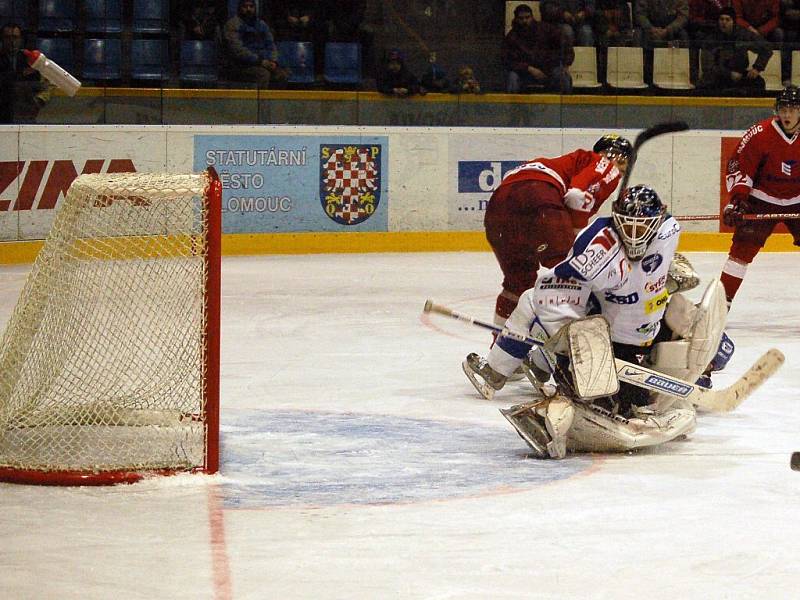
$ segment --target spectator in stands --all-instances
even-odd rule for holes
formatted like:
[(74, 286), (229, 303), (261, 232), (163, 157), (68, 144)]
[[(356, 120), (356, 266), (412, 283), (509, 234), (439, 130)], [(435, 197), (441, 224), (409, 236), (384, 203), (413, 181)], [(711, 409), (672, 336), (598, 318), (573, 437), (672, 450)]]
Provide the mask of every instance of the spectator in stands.
[(709, 37), (717, 37), (718, 27), (718, 19), (721, 9), (730, 5), (731, 0), (689, 0), (688, 4), (689, 10), (689, 18), (687, 29), (690, 40), (690, 77), (693, 82), (697, 82), (698, 76), (699, 51)]
[(593, 19), (593, 26), (597, 50), (598, 79), (602, 82), (607, 82), (608, 47), (631, 46), (634, 42), (634, 32), (630, 4), (625, 0), (596, 0), (596, 6)]
[(644, 79), (646, 83), (652, 84), (653, 61), (653, 49), (658, 46), (677, 45), (688, 46), (688, 0), (635, 0), (635, 11), (637, 23), (639, 30), (636, 36), (640, 41), (645, 51), (644, 64)]
[(423, 75), (421, 79), (421, 93), (431, 92), (436, 93), (442, 93), (449, 92), (451, 87), (445, 71), (441, 66), (436, 63), (435, 59), (430, 62), (428, 67)]
[(271, 15), (271, 21), (274, 25), (277, 38), (281, 40), (320, 43), (324, 44), (325, 38), (325, 25), (320, 2), (301, 0), (280, 0), (269, 4), (272, 10)]
[(256, 5), (254, 0), (240, 0), (238, 4), (237, 15), (227, 21), (224, 28), (224, 41), (227, 54), (229, 77), (236, 81), (252, 82), (264, 88), (285, 82), (287, 78), (287, 72), (279, 66), (277, 47), (268, 24), (256, 16)]
[[(726, 7), (720, 10), (717, 29), (706, 38), (705, 46), (701, 54), (702, 71), (703, 75), (697, 84), (698, 92), (716, 95), (759, 95), (765, 91), (765, 82), (761, 75), (772, 54), (769, 44), (760, 36), (747, 29), (738, 26), (736, 22), (736, 10), (732, 7)], [(756, 53), (757, 57), (751, 67), (748, 51)]]
[(687, 27), (688, 23), (688, 0), (635, 0), (635, 11), (637, 24), (641, 31), (641, 39), (644, 46), (652, 48), (656, 45), (665, 45), (669, 42), (684, 42), (688, 41)]
[(784, 42), (789, 45), (791, 49), (797, 49), (797, 45), (800, 40), (800, 0), (780, 0), (781, 12), (780, 25), (784, 32)]
[(633, 28), (631, 20), (631, 12), (627, 0), (597, 0), (595, 10), (593, 14), (593, 22), (594, 36), (598, 47), (630, 46), (633, 42)]
[(459, 94), (481, 94), (481, 89), (480, 84), (474, 75), (473, 68), (467, 65), (462, 65), (458, 71), (458, 77), (453, 83), (451, 87), (451, 92)]
[(324, 70), (324, 47), (327, 37), (327, 25), (324, 18), (324, 7), (321, 1), (295, 0), (280, 0), (268, 4), (272, 9), (271, 18), (276, 30), (276, 37), (282, 41), (309, 42), (313, 44), (314, 65), (317, 76), (321, 76)]
[(225, 5), (216, 0), (202, 0), (196, 1), (182, 0), (180, 10), (181, 37), (186, 40), (209, 40), (218, 41), (220, 34), (220, 24), (224, 21)]
[(24, 36), (22, 28), (18, 24), (8, 23), (0, 28), (2, 39), (0, 46), (0, 123), (7, 124), (34, 123), (40, 110), (50, 98), (50, 86), (41, 78), (40, 74), (29, 66), (26, 58), (22, 52)]
[(507, 91), (511, 93), (517, 93), (538, 88), (568, 94), (572, 89), (572, 79), (569, 73), (569, 66), (574, 62), (574, 51), (561, 25), (561, 10), (559, 4), (553, 0), (544, 0), (540, 7), (542, 20), (539, 24), (534, 21), (531, 9), (526, 5), (518, 5), (515, 10), (511, 29), (504, 39), (502, 49), (503, 62), (508, 70)]
[(400, 98), (404, 98), (420, 93), (420, 85), (416, 76), (406, 67), (404, 57), (401, 51), (397, 49), (392, 49), (387, 53), (385, 63), (378, 74), (377, 81), (377, 90), (381, 93)]
[(366, 0), (324, 0), (324, 9), (327, 26), (327, 40), (334, 42), (348, 42), (361, 44), (363, 70), (365, 76), (374, 72), (374, 59), (373, 55), (374, 35), (373, 29), (366, 22)]
[(563, 26), (568, 37), (570, 45), (589, 46), (595, 46), (594, 35), (592, 25), (595, 7), (595, 0), (559, 0), (559, 4), (562, 11)]
[[(736, 12), (738, 25), (773, 43), (773, 49), (780, 50), (785, 38), (784, 31), (780, 26), (780, 0), (733, 0), (732, 5)], [(781, 52), (781, 69), (784, 86), (789, 85), (790, 71), (790, 52)]]
[(688, 5), (689, 13), (689, 18), (687, 29), (691, 41), (698, 43), (694, 45), (701, 45), (703, 40), (711, 36), (717, 37), (719, 30), (718, 19), (721, 9), (731, 5), (731, 0), (689, 0)]

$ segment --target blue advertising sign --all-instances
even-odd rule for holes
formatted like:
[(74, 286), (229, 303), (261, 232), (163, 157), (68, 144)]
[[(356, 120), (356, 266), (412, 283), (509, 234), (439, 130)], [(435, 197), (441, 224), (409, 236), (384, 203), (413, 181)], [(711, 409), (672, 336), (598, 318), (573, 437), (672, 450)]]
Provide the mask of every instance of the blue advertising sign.
[(314, 231), (388, 231), (388, 138), (383, 136), (315, 136), (219, 135), (196, 135), (194, 139), (194, 168), (200, 171), (211, 165), (219, 172), (223, 187), (223, 232), (228, 233), (260, 233)]
[(462, 193), (484, 193), (494, 191), (499, 185), (504, 175), (525, 161), (469, 161), (459, 160), (458, 165), (458, 183), (457, 192)]

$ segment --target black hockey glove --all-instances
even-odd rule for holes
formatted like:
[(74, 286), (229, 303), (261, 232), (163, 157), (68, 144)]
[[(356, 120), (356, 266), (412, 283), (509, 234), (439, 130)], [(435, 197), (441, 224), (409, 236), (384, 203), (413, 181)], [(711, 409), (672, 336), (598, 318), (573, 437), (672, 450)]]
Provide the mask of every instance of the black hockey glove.
[(722, 219), (724, 224), (730, 227), (735, 227), (742, 223), (745, 215), (751, 212), (751, 208), (746, 195), (738, 194), (732, 197), (730, 203), (723, 208)]

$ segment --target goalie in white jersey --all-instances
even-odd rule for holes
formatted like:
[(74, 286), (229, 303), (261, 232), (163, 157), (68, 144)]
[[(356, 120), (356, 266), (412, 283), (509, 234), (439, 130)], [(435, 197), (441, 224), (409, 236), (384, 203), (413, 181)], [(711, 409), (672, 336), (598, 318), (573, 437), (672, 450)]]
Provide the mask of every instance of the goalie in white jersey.
[[(670, 215), (654, 190), (644, 185), (628, 188), (613, 205), (611, 217), (598, 218), (579, 233), (569, 254), (561, 263), (541, 274), (535, 286), (524, 293), (486, 360), (474, 354), (469, 355), (464, 363), (465, 372), (477, 389), (483, 394), (499, 389), (529, 355), (531, 344), (520, 340), (527, 336), (544, 341), (560, 332), (565, 325), (599, 311), (609, 324), (614, 356), (635, 363), (646, 358), (659, 341), (672, 339), (674, 333), (663, 321), (670, 296), (667, 287), (670, 265), (675, 255), (680, 231), (679, 223)], [(621, 382), (617, 394), (591, 402), (572, 402), (575, 396), (566, 357), (535, 349), (530, 355), (544, 376), (554, 371), (560, 393), (541, 401), (501, 411), (540, 456), (564, 457), (567, 449), (624, 450), (661, 443), (693, 430), (695, 419), (692, 407), (667, 407), (657, 412), (643, 408), (654, 401), (647, 390)], [(602, 360), (603, 346), (590, 341), (588, 349), (596, 354), (594, 361)], [(679, 313), (690, 313), (694, 307), (681, 297)], [(716, 299), (717, 313), (724, 313), (724, 298)], [(690, 376), (697, 377), (709, 360), (705, 354), (703, 366)], [(684, 322), (694, 322), (690, 315)], [(719, 340), (713, 341), (715, 351)]]

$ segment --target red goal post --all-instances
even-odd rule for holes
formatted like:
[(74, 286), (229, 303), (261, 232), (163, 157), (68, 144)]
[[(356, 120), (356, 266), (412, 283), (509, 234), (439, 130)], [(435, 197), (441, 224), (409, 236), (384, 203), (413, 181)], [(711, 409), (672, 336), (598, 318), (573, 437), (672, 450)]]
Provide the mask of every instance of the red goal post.
[(219, 466), (219, 405), (221, 218), (221, 183), (214, 169), (198, 174), (163, 174), (129, 173), (81, 175), (73, 182), (28, 277), (2, 339), (0, 350), (0, 481), (52, 485), (104, 485), (135, 482), (145, 476), (190, 472), (217, 473)]

